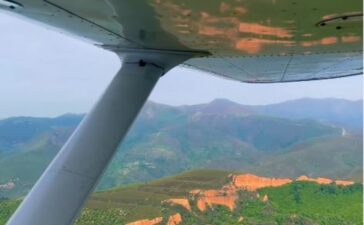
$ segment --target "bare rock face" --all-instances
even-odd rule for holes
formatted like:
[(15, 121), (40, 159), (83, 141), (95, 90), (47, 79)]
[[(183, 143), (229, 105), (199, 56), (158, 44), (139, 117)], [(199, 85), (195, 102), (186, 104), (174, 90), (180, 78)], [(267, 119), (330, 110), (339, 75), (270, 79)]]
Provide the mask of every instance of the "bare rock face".
[(231, 186), (231, 187), (226, 186), (221, 189), (217, 190), (211, 190), (201, 191), (197, 193), (195, 192), (197, 191), (191, 192), (190, 191), (190, 195), (192, 195), (193, 199), (197, 199), (196, 204), (197, 208), (202, 212), (206, 211), (209, 208), (207, 207), (211, 208), (215, 205), (219, 205), (224, 206), (228, 208), (232, 211), (236, 208), (235, 202), (238, 198), (238, 196), (235, 188)]
[(328, 184), (335, 183), (337, 185), (346, 186), (354, 184), (354, 182), (353, 181), (339, 180), (334, 180), (327, 178), (317, 177), (319, 178), (311, 178), (307, 176), (303, 175), (296, 179), (296, 181), (304, 181), (315, 182), (319, 184)]
[(352, 181), (338, 180), (335, 181), (336, 185), (347, 186), (352, 185), (355, 183)]
[(288, 178), (273, 178), (261, 177), (251, 174), (244, 174), (240, 175), (233, 175), (232, 178), (232, 184), (238, 188), (244, 190), (251, 191), (255, 191), (258, 189), (266, 187), (276, 187), (284, 185), (292, 182), (292, 180)]
[(332, 180), (328, 178), (324, 178), (320, 177), (316, 178), (311, 178), (307, 176), (304, 175), (299, 177), (295, 180), (300, 181), (305, 181), (314, 182), (320, 184), (329, 184), (333, 183), (333, 180)]
[(163, 218), (162, 217), (158, 217), (153, 219), (148, 220), (148, 219), (137, 221), (126, 224), (127, 225), (155, 225), (160, 224), (163, 220)]
[(310, 181), (315, 182), (316, 180), (312, 178), (307, 177), (309, 176), (301, 175), (303, 176), (299, 176), (296, 180), (297, 181)]
[(161, 202), (164, 203), (165, 203), (173, 206), (178, 205), (183, 207), (190, 212), (192, 211), (191, 206), (188, 199), (186, 198), (181, 198), (179, 199), (168, 199)]
[(333, 183), (333, 180), (332, 180), (328, 178), (324, 178), (320, 177), (316, 179), (316, 182), (319, 184), (329, 184)]
[(182, 216), (178, 213), (170, 216), (168, 221), (167, 224), (168, 225), (180, 225), (178, 224), (182, 223)]

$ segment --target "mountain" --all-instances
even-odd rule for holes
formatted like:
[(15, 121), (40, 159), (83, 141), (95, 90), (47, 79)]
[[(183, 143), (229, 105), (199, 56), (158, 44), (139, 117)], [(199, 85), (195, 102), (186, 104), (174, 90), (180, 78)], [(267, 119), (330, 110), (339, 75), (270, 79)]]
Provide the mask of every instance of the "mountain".
[[(31, 149), (36, 148), (30, 144), (37, 145), (31, 141), (42, 139), (45, 134), (49, 134), (55, 137), (53, 141), (58, 141), (63, 143), (70, 133), (74, 128), (81, 121), (82, 117), (79, 115), (74, 115), (69, 114), (54, 118), (43, 118), (21, 117), (17, 117), (1, 120), (0, 121), (0, 154), (6, 154), (11, 155), (21, 153)], [(58, 143), (52, 143), (55, 144), (60, 144)]]
[(254, 107), (259, 113), (276, 117), (280, 117), (294, 119), (304, 119), (308, 118), (312, 119), (337, 125), (353, 131), (362, 132), (363, 128), (363, 100), (351, 101), (344, 100), (340, 99), (329, 98), (325, 99), (317, 99), (306, 98), (302, 99), (294, 100), (276, 104)]
[[(196, 168), (209, 168), (242, 171), (251, 171), (260, 175), (296, 177), (302, 174), (313, 176), (327, 176), (333, 178), (362, 180), (362, 136), (339, 126), (335, 121), (331, 123), (314, 113), (308, 113), (312, 118), (287, 119), (280, 115), (274, 116), (270, 113), (264, 114), (261, 106), (245, 106), (227, 100), (219, 99), (209, 103), (190, 106), (175, 107), (148, 102), (141, 112), (124, 141), (120, 146), (112, 162), (101, 181), (99, 189), (105, 189), (125, 184), (145, 182)], [(70, 135), (82, 118), (82, 115), (69, 115), (53, 118), (35, 118), (25, 117), (11, 118), (0, 121), (0, 196), (10, 198), (25, 195)], [(327, 111), (334, 110), (329, 107), (321, 109)], [(361, 119), (361, 115), (351, 117)], [(281, 108), (286, 108), (283, 102)], [(347, 100), (347, 104), (353, 103)]]
[[(209, 224), (213, 225), (232, 224), (243, 224), (247, 225), (264, 224), (303, 224), (307, 225), (324, 224), (336, 225), (349, 224), (362, 224), (363, 208), (362, 201), (363, 185), (347, 181), (336, 181), (325, 178), (319, 178), (315, 179), (303, 176), (296, 179), (260, 177), (252, 174), (245, 174), (214, 170), (196, 170), (144, 184), (116, 188), (108, 191), (94, 193), (81, 213), (75, 224), (80, 225), (92, 224), (105, 225), (123, 224), (132, 225), (170, 225)], [(0, 225), (4, 224), (20, 202), (19, 200), (0, 200)]]
[(328, 137), (314, 140), (294, 146), (289, 152), (266, 157), (258, 162), (256, 165), (246, 167), (245, 170), (261, 175), (272, 176), (281, 176), (296, 177), (302, 174), (306, 174), (310, 176), (322, 176), (336, 178), (347, 178), (359, 181), (362, 179), (363, 170), (361, 165), (363, 161), (361, 157), (363, 153), (363, 141), (362, 136), (354, 136)]
[(6, 119), (0, 121), (0, 185), (12, 183), (16, 185), (14, 188), (0, 188), (0, 196), (11, 197), (23, 195), (32, 187), (34, 183), (39, 177), (56, 154), (83, 117), (76, 115), (65, 115), (57, 118), (42, 118), (20, 117)]

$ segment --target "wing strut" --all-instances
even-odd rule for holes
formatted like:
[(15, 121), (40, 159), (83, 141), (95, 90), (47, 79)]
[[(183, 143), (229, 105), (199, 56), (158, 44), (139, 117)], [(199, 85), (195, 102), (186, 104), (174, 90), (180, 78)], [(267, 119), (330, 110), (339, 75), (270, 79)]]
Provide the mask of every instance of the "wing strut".
[(123, 63), (122, 67), (97, 103), (84, 119), (57, 155), (8, 222), (7, 225), (68, 225), (73, 223), (77, 217), (81, 209), (111, 159), (117, 147), (125, 135), (161, 75), (178, 64), (191, 57), (191, 54), (163, 52), (131, 52), (118, 55), (122, 58)]

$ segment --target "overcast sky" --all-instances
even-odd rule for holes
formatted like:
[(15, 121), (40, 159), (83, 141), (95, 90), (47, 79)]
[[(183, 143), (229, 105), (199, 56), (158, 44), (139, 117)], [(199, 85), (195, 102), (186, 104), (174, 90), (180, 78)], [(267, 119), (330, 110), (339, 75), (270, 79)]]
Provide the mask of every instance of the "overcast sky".
[[(0, 105), (1, 103), (0, 118), (15, 116), (56, 116), (67, 112), (78, 113), (87, 112), (100, 95), (120, 67), (120, 63), (117, 57), (112, 53), (108, 52), (77, 39), (20, 19), (11, 15), (0, 12)], [(150, 97), (152, 101), (173, 105), (193, 104), (208, 102), (216, 98), (226, 98), (239, 103), (256, 105), (274, 103), (305, 97), (322, 98), (331, 97), (355, 100), (362, 98), (362, 76), (332, 80), (276, 84), (248, 84), (227, 80), (184, 68), (176, 68), (163, 77), (157, 85)]]

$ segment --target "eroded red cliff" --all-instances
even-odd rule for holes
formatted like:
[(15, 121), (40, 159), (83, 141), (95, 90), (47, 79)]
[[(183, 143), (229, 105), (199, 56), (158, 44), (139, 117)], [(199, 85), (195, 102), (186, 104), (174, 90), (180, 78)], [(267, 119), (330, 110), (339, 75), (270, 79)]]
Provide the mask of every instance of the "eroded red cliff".
[[(213, 189), (205, 190), (197, 189), (189, 191), (189, 197), (183, 198), (173, 198), (162, 201), (162, 204), (168, 204), (172, 206), (181, 206), (192, 213), (191, 203), (195, 203), (199, 211), (203, 212), (215, 206), (224, 206), (232, 211), (236, 208), (236, 203), (239, 198), (238, 191), (243, 190), (252, 192), (264, 187), (277, 187), (294, 182), (293, 180), (288, 178), (274, 178), (262, 177), (251, 174), (242, 174), (236, 175), (232, 174), (228, 176), (229, 182), (220, 189)], [(304, 181), (315, 182), (319, 184), (329, 184), (334, 183), (338, 185), (347, 186), (355, 183), (351, 181), (339, 180), (334, 180), (327, 178), (320, 177), (316, 178), (312, 178), (303, 175), (297, 178), (296, 181)], [(142, 220), (126, 224), (129, 225), (159, 225), (163, 220), (162, 216), (149, 220)], [(169, 215), (167, 225), (177, 225), (181, 224), (183, 219), (181, 214), (177, 213), (170, 216)], [(256, 197), (259, 198), (264, 202), (269, 202), (269, 196), (265, 195), (261, 198), (258, 192)], [(240, 217), (238, 222), (242, 222), (245, 218)]]
[(181, 206), (190, 212), (192, 211), (191, 208), (191, 206), (188, 199), (186, 198), (177, 198), (179, 199), (175, 198), (177, 199), (168, 199), (161, 202), (167, 204), (174, 206), (177, 205)]
[(168, 220), (167, 225), (180, 225), (178, 224), (182, 223), (182, 218), (181, 214), (177, 213), (178, 214), (171, 215)]
[(225, 185), (222, 189), (212, 190), (204, 190), (206, 191), (198, 190), (194, 190), (190, 192), (190, 195), (192, 199), (196, 201), (196, 205), (199, 210), (203, 212), (207, 210), (209, 208), (211, 208), (216, 205), (224, 206), (228, 208), (232, 211), (235, 209), (235, 203), (238, 198), (237, 191), (235, 187), (230, 185)]
[(273, 178), (261, 177), (251, 174), (243, 174), (241, 175), (233, 175), (231, 179), (232, 179), (232, 184), (236, 187), (243, 190), (251, 191), (255, 191), (258, 189), (266, 187), (276, 187), (284, 185), (292, 182), (292, 180), (288, 178)]

